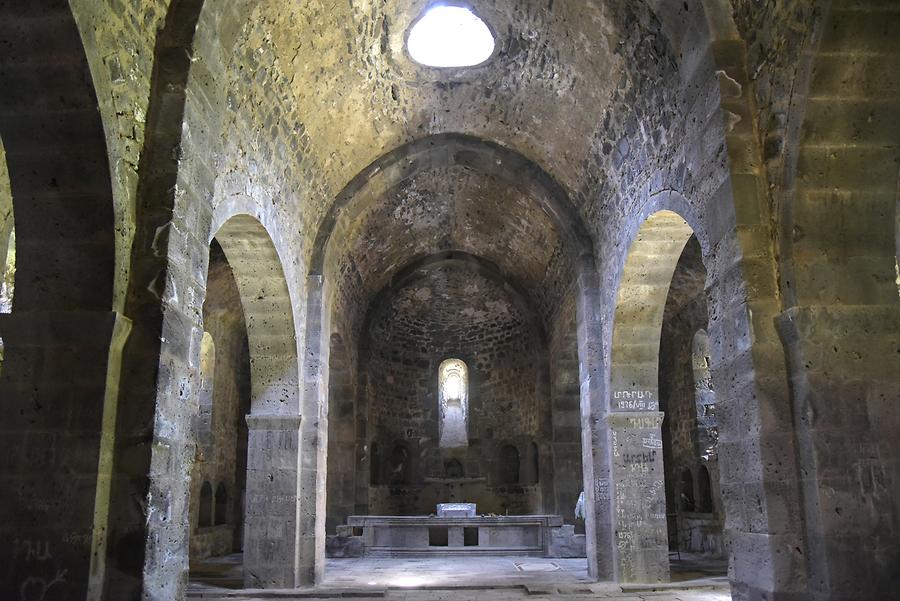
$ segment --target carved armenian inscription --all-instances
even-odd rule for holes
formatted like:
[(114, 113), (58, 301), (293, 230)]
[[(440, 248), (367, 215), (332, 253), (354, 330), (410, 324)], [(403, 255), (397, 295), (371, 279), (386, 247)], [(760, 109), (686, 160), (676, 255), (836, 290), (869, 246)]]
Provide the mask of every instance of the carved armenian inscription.
[(660, 407), (655, 393), (649, 390), (634, 390), (620, 390), (614, 392), (611, 408), (618, 411), (656, 411)]
[[(615, 493), (616, 555), (623, 580), (649, 582), (665, 580), (668, 565), (660, 567), (658, 557), (667, 558), (667, 539), (661, 430), (663, 414), (653, 411), (626, 410), (609, 414), (608, 419), (612, 430), (613, 452), (613, 472), (615, 480)], [(645, 402), (645, 406), (652, 400), (645, 395), (643, 399), (625, 399)]]

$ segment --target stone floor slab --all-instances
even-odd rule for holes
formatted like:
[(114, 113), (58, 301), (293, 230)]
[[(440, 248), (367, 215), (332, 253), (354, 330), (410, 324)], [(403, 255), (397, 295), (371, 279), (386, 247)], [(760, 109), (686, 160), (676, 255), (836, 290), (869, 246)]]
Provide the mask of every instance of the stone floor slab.
[(399, 601), (572, 601), (603, 599), (622, 601), (731, 601), (723, 562), (695, 557), (674, 564), (673, 583), (665, 586), (649, 585), (624, 587), (613, 583), (596, 583), (589, 580), (585, 559), (553, 559), (514, 557), (370, 558), (328, 560), (325, 579), (319, 588), (290, 590), (241, 590), (242, 580), (241, 555), (234, 555), (193, 565), (188, 598), (221, 601), (232, 599), (250, 601), (266, 599), (307, 600), (348, 598)]

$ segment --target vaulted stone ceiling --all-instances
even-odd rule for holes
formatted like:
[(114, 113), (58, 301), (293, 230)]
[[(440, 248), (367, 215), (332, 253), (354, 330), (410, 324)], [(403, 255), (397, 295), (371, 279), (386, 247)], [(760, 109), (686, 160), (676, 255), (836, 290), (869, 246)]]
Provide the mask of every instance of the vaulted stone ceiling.
[[(417, 66), (407, 55), (403, 41), (410, 25), (432, 2), (424, 0), (321, 2), (263, 0), (248, 11), (229, 67), (235, 90), (265, 83), (280, 92), (285, 112), (273, 116), (305, 140), (298, 149), (324, 176), (327, 196), (333, 198), (368, 165), (401, 145), (439, 133), (459, 133), (494, 142), (523, 155), (557, 181), (585, 218), (600, 213), (600, 187), (611, 178), (634, 178), (620, 171), (622, 153), (617, 140), (637, 130), (653, 130), (641, 120), (659, 117), (652, 106), (670, 106), (663, 80), (675, 73), (675, 63), (653, 12), (641, 2), (615, 0), (570, 2), (517, 0), (474, 3), (474, 9), (495, 32), (499, 51), (485, 65), (464, 69), (441, 70)], [(526, 290), (546, 320), (573, 280), (571, 249), (568, 254), (552, 221), (534, 198), (499, 179), (467, 168), (439, 165), (400, 183), (341, 218), (339, 241), (329, 248), (336, 288), (350, 329), (359, 327), (367, 304), (398, 270), (417, 258), (439, 251), (459, 250), (489, 259)], [(303, 207), (302, 213), (324, 220), (329, 207)], [(642, 58), (640, 73), (633, 62)], [(239, 103), (237, 91), (229, 100)]]
[[(323, 165), (334, 165), (332, 185), (339, 189), (346, 180), (382, 153), (404, 142), (434, 132), (457, 131), (504, 142), (552, 168), (557, 178), (574, 183), (590, 150), (599, 116), (626, 82), (620, 74), (628, 72), (628, 58), (617, 51), (623, 37), (637, 27), (637, 15), (622, 15), (616, 4), (628, 5), (629, 14), (636, 2), (477, 2), (476, 12), (496, 31), (500, 53), (483, 66), (450, 73), (417, 66), (408, 57), (402, 44), (408, 27), (430, 2), (419, 0), (337, 2), (269, 0), (261, 3), (248, 17), (244, 40), (237, 47), (255, 49), (272, 46), (277, 68), (289, 82), (301, 115), (309, 116), (305, 126)], [(645, 10), (642, 20), (651, 23)]]
[[(280, 90), (292, 114), (277, 114), (308, 141), (299, 149), (314, 160), (333, 197), (354, 176), (380, 156), (405, 143), (436, 133), (458, 132), (490, 140), (517, 151), (547, 170), (568, 192), (586, 215), (597, 212), (598, 184), (609, 179), (633, 179), (622, 166), (621, 156), (630, 151), (618, 144), (625, 135), (643, 134), (657, 146), (667, 142), (654, 134), (656, 123), (676, 108), (669, 83), (677, 64), (653, 11), (642, 2), (613, 0), (568, 2), (516, 0), (474, 3), (477, 12), (495, 30), (500, 51), (483, 66), (449, 71), (418, 67), (408, 57), (402, 44), (409, 26), (431, 2), (420, 0), (334, 2), (269, 0), (250, 5), (233, 57), (227, 57), (235, 90), (263, 83)], [(641, 169), (646, 160), (627, 169)]]
[(404, 268), (416, 260), (447, 251), (461, 251), (481, 258), (497, 266), (504, 276), (528, 292), (544, 318), (548, 318), (573, 279), (571, 261), (549, 216), (540, 209), (539, 201), (502, 179), (461, 166), (435, 168), (417, 175), (388, 190), (366, 209), (340, 225), (341, 236), (335, 239), (331, 251), (337, 256), (341, 275), (339, 296), (347, 309), (351, 328), (356, 327), (368, 303)]

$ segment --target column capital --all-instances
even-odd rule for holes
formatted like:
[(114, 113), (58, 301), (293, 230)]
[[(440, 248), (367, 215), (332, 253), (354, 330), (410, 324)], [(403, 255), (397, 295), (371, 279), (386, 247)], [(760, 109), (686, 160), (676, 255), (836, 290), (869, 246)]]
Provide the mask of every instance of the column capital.
[(246, 422), (250, 430), (298, 430), (303, 416), (295, 414), (248, 414), (246, 417)]

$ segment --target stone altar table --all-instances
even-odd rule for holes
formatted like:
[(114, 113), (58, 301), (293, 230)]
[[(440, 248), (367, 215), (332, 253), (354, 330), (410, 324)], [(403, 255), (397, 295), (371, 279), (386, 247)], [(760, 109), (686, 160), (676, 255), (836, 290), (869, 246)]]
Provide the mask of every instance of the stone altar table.
[(505, 555), (551, 557), (552, 530), (563, 526), (562, 516), (552, 515), (437, 517), (431, 516), (350, 516), (346, 524), (358, 533), (361, 528), (364, 553), (370, 556), (445, 555)]
[(476, 505), (473, 503), (439, 503), (437, 506), (437, 517), (475, 517), (476, 513)]

